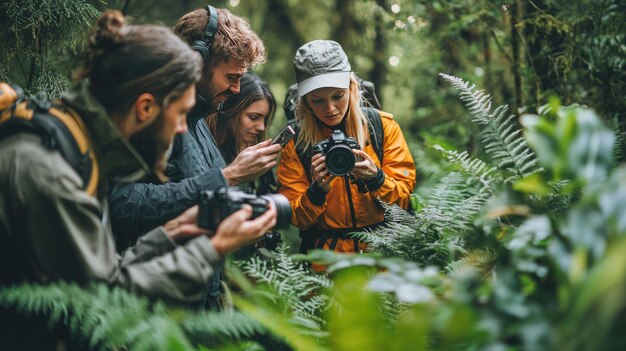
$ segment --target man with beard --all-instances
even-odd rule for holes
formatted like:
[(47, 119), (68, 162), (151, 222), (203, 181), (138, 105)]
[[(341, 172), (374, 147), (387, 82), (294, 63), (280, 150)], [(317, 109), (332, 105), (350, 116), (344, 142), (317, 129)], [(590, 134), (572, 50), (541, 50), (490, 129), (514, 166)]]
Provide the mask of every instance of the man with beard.
[[(240, 79), (249, 68), (265, 60), (264, 45), (245, 20), (232, 14), (227, 9), (218, 9), (209, 6), (186, 14), (179, 20), (174, 29), (195, 50), (202, 54), (204, 63), (201, 78), (197, 85), (196, 105), (187, 116), (188, 133), (176, 135), (165, 172), (171, 181), (166, 184), (157, 184), (152, 180), (116, 187), (110, 197), (112, 222), (119, 250), (126, 248), (137, 240), (138, 235), (148, 229), (173, 218), (198, 201), (201, 190), (212, 190), (228, 185), (232, 186), (252, 181), (275, 166), (281, 147), (268, 140), (247, 148), (227, 167), (205, 121), (205, 117), (215, 112), (228, 97), (239, 92)], [(219, 278), (215, 273), (207, 297), (205, 307), (215, 307), (219, 294)]]
[[(64, 94), (61, 101), (52, 103), (40, 98), (20, 102), (17, 92), (2, 83), (0, 97), (0, 225), (0, 286), (26, 282), (46, 283), (60, 280), (81, 283), (96, 281), (122, 286), (133, 292), (184, 303), (197, 303), (202, 299), (204, 289), (220, 256), (259, 237), (275, 224), (276, 213), (273, 207), (257, 219), (249, 220), (252, 208), (246, 207), (224, 219), (212, 236), (196, 225), (198, 207), (191, 207), (175, 218), (140, 237), (135, 246), (117, 256), (109, 219), (107, 196), (109, 182), (132, 181), (152, 170), (160, 178), (165, 177), (162, 160), (175, 135), (186, 131), (186, 113), (195, 105), (195, 84), (201, 68), (200, 57), (168, 28), (148, 25), (125, 25), (123, 16), (118, 11), (108, 11), (98, 20), (90, 36), (82, 82), (71, 91)], [(12, 349), (31, 349), (28, 335), (3, 335), (14, 322), (4, 312), (0, 320), (0, 340), (16, 338), (26, 343)], [(74, 163), (61, 145), (76, 142), (83, 161), (82, 166)], [(59, 123), (69, 130), (64, 135), (60, 127), (45, 128)], [(16, 103), (10, 107), (5, 104), (11, 96)]]

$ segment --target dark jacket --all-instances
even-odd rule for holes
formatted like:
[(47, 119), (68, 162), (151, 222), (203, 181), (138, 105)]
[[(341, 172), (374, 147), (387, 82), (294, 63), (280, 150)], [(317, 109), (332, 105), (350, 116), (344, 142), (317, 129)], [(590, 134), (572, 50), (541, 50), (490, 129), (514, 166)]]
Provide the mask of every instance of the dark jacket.
[(197, 203), (201, 191), (214, 189), (228, 185), (220, 170), (226, 165), (204, 119), (211, 111), (210, 107), (199, 102), (188, 115), (187, 123), (189, 128), (187, 133), (177, 135), (174, 141), (165, 174), (170, 178), (170, 182), (163, 184), (144, 182), (129, 184), (121, 184), (115, 187), (110, 195), (110, 203), (111, 219), (114, 231), (118, 241), (118, 247), (127, 247), (133, 244), (139, 235), (147, 229), (164, 223), (180, 214), (188, 208)]

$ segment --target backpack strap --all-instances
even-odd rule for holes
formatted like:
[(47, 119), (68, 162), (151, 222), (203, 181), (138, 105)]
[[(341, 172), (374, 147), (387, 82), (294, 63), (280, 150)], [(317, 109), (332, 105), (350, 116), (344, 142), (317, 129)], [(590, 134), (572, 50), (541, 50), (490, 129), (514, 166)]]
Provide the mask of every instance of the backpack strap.
[(363, 107), (362, 110), (365, 114), (369, 121), (372, 128), (368, 128), (370, 133), (370, 139), (373, 145), (373, 147), (382, 167), (383, 162), (384, 150), (384, 134), (381, 117), (379, 113), (375, 108)]
[(99, 178), (99, 169), (95, 154), (85, 126), (75, 111), (59, 102), (51, 103), (44, 94), (39, 93), (30, 100), (20, 101), (16, 98), (14, 104), (0, 112), (0, 138), (10, 134), (21, 132), (30, 132), (40, 136), (43, 144), (46, 148), (59, 151), (68, 164), (76, 171), (83, 181), (85, 191), (95, 197)]

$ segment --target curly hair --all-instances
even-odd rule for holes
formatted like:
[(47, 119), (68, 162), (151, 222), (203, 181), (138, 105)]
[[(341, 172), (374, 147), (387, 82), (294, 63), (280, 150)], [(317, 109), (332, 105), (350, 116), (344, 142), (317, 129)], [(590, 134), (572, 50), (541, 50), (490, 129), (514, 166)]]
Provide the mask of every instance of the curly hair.
[[(205, 71), (209, 72), (217, 65), (230, 59), (234, 59), (242, 62), (246, 69), (251, 68), (258, 64), (265, 62), (266, 58), (266, 54), (264, 44), (257, 34), (252, 31), (249, 24), (246, 19), (233, 15), (228, 9), (217, 9), (218, 19), (218, 30), (210, 47), (211, 55), (209, 60), (205, 67)], [(205, 8), (201, 8), (188, 13), (182, 16), (174, 27), (174, 31), (189, 44), (202, 39), (205, 30), (209, 19), (209, 15)]]

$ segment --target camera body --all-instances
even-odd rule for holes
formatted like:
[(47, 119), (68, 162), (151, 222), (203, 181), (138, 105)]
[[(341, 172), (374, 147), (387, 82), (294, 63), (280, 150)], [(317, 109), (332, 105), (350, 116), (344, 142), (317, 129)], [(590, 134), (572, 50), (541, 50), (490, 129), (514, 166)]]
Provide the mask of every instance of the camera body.
[(240, 209), (246, 204), (252, 206), (252, 215), (251, 219), (255, 219), (265, 213), (269, 207), (270, 202), (275, 205), (277, 213), (277, 220), (275, 228), (279, 228), (287, 226), (291, 220), (292, 212), (291, 205), (286, 197), (280, 194), (270, 194), (259, 196), (248, 194), (235, 187), (222, 187), (218, 189), (202, 191), (200, 197), (198, 219), (198, 226), (214, 231), (222, 220)]
[(334, 130), (332, 134), (329, 138), (318, 143), (312, 146), (311, 151), (311, 155), (320, 154), (326, 156), (325, 163), (330, 174), (337, 176), (343, 176), (349, 174), (352, 170), (356, 161), (356, 157), (351, 150), (356, 149), (360, 149), (358, 142), (353, 137), (347, 137), (341, 130)]

